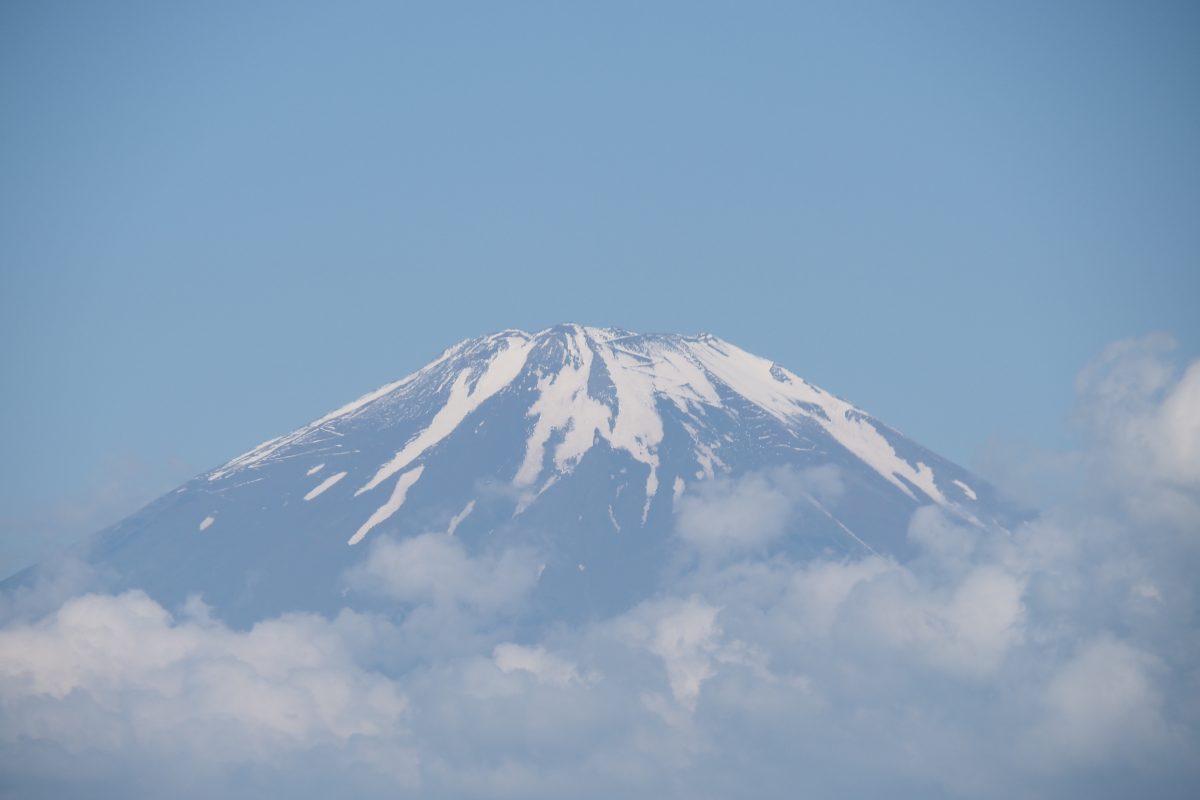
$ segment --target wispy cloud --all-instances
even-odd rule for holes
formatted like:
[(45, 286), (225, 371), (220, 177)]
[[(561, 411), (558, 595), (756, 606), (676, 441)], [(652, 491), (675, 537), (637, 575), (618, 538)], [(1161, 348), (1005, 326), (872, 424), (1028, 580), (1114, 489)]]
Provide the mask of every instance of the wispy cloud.
[(6, 577), (31, 564), (46, 558), (86, 536), (118, 521), (191, 477), (196, 471), (178, 459), (159, 464), (152, 464), (126, 455), (113, 457), (98, 467), (84, 485), (67, 492), (67, 496), (25, 503), (17, 513), (10, 509), (0, 510), (0, 577)]

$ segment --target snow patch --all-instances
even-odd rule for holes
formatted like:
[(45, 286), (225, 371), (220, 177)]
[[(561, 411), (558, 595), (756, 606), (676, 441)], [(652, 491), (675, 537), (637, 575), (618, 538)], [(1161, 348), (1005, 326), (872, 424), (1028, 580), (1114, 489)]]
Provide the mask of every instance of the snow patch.
[(475, 506), (476, 500), (472, 498), (460, 512), (451, 518), (448, 525), (447, 534), (452, 536), (458, 527), (472, 512)]
[(445, 404), (435, 415), (428, 426), (411, 439), (390, 461), (383, 465), (369, 481), (355, 492), (356, 496), (363, 494), (407, 467), (416, 459), (448, 436), (474, 411), (488, 399), (509, 385), (522, 369), (532, 345), (529, 338), (513, 336), (503, 339), (505, 348), (493, 356), (472, 388), (468, 388), (468, 382), (478, 372), (471, 367), (458, 373)]
[(304, 495), (303, 500), (309, 501), (317, 497), (338, 482), (348, 474), (347, 472), (339, 472), (328, 477), (319, 484)]
[(973, 501), (977, 501), (977, 496), (974, 490), (970, 486), (959, 480), (955, 479), (951, 482), (964, 492), (963, 493)]
[(553, 459), (555, 469), (560, 473), (567, 471), (593, 446), (597, 432), (608, 439), (611, 413), (607, 406), (590, 396), (587, 391), (594, 355), (585, 335), (578, 329), (567, 341), (569, 351), (566, 365), (553, 375), (543, 376), (538, 383), (538, 397), (526, 414), (538, 418), (526, 445), (525, 457), (514, 479), (516, 486), (528, 486), (534, 483), (544, 468), (546, 444), (555, 430), (565, 431), (564, 437), (555, 449)]
[(203, 531), (210, 527), (215, 521), (214, 517), (210, 515), (205, 517), (198, 525), (198, 530)]
[[(717, 433), (726, 416), (736, 423), (743, 407), (724, 403), (736, 395), (778, 421), (804, 443), (812, 443), (813, 424), (889, 483), (915, 500), (922, 494), (949, 506), (930, 465), (905, 460), (892, 444), (893, 433), (853, 405), (809, 383), (777, 365), (712, 336), (639, 335), (626, 331), (573, 325), (530, 334), (512, 330), (458, 344), (419, 372), (372, 392), (293, 433), (265, 443), (207, 476), (211, 480), (274, 460), (340, 455), (337, 423), (395, 391), (397, 400), (442, 399), (441, 408), (419, 407), (433, 417), (353, 492), (358, 497), (417, 465), (489, 399), (513, 384), (529, 366), (534, 348), (549, 343), (565, 349), (561, 363), (546, 363), (540, 374), (526, 376), (537, 385), (525, 412), (533, 424), (512, 481), (518, 492), (517, 516), (558, 478), (571, 473), (591, 448), (602, 442), (647, 466), (642, 517), (644, 525), (659, 487), (660, 449), (664, 438), (665, 414), (680, 423), (689, 436), (696, 479), (711, 478), (728, 468), (718, 453), (723, 442)], [(977, 499), (972, 488), (955, 481), (966, 497)], [(311, 477), (327, 466), (323, 461), (306, 472)], [(607, 384), (603, 394), (591, 395), (597, 383)]]
[(439, 358), (417, 371), (397, 381), (385, 385), (329, 413), (309, 424), (286, 435), (267, 440), (249, 451), (233, 459), (207, 476), (208, 481), (215, 481), (241, 469), (256, 467), (275, 459), (280, 451), (294, 444), (307, 441), (315, 434), (322, 432), (334, 435), (342, 435), (326, 425), (353, 416), (374, 402), (407, 386), (433, 370), (461, 350), (468, 342), (463, 342), (446, 350)]
[[(622, 450), (649, 467), (645, 485), (646, 499), (643, 509), (644, 522), (658, 488), (658, 448), (663, 438), (663, 421), (657, 404), (661, 398), (687, 414), (699, 407), (721, 408), (721, 398), (705, 369), (675, 337), (637, 337), (622, 331), (573, 326), (564, 341), (568, 351), (565, 367), (538, 381), (538, 396), (528, 413), (538, 419), (526, 444), (526, 454), (513, 482), (518, 487), (533, 485), (545, 468), (547, 444), (556, 430), (564, 435), (552, 454), (554, 468), (558, 474), (568, 473), (598, 440), (605, 440), (614, 450)], [(589, 395), (588, 388), (597, 357), (612, 384), (615, 402), (609, 405)]]
[(424, 470), (424, 465), (420, 465), (414, 469), (404, 473), (398, 478), (392, 493), (387, 502), (378, 508), (347, 542), (350, 545), (354, 545), (361, 541), (367, 534), (371, 530), (391, 517), (404, 503), (409, 489), (417, 482)]
[(690, 348), (709, 372), (731, 389), (785, 423), (792, 423), (801, 418), (807, 418), (822, 426), (837, 442), (910, 497), (917, 499), (910, 488), (897, 475), (912, 483), (936, 501), (945, 504), (946, 499), (936, 485), (932, 469), (922, 463), (912, 464), (900, 457), (869, 416), (851, 404), (819, 389), (770, 361), (751, 354), (715, 337), (702, 337)]

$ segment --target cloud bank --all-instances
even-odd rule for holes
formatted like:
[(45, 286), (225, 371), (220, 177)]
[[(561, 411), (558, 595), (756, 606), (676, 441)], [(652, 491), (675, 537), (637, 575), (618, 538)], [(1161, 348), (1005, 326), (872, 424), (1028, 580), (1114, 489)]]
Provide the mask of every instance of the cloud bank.
[(388, 618), (347, 609), (333, 619), (295, 613), (235, 631), (214, 618), (198, 599), (168, 611), (140, 592), (77, 595), (60, 604), (10, 615), (0, 640), (0, 794), (13, 797), (255, 797), (285, 792), (294, 797), (797, 797), (1186, 797), (1200, 784), (1200, 645), (1196, 576), (1200, 557), (1200, 363), (1175, 364), (1165, 339), (1153, 338), (1113, 345), (1079, 377), (1077, 420), (1085, 445), (1041, 463), (1042, 484), (1061, 487), (1040, 516), (1010, 532), (969, 530), (932, 507), (917, 510), (905, 534), (918, 555), (903, 563), (885, 556), (793, 561), (778, 544), (792, 534), (790, 505), (804, 492), (832, 507), (839, 497), (837, 473), (763, 473), (699, 486), (679, 504), (675, 545), (689, 570), (673, 573), (654, 596), (617, 616), (576, 627), (550, 626), (531, 633), (514, 625), (538, 579), (539, 555), (523, 548), (473, 554), (444, 533), (379, 543), (347, 578), (354, 591), (392, 599), (400, 610)]

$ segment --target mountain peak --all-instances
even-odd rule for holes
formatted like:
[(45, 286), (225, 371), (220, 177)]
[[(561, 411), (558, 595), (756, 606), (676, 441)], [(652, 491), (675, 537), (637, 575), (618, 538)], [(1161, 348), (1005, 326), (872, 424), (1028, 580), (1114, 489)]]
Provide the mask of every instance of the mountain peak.
[[(623, 452), (647, 468), (643, 522), (659, 488), (659, 450), (664, 438), (663, 408), (671, 408), (689, 438), (697, 477), (710, 478), (729, 467), (719, 453), (722, 440), (711, 424), (715, 415), (737, 419), (750, 412), (770, 418), (790, 437), (804, 442), (803, 430), (819, 429), (910, 498), (952, 505), (928, 463), (901, 458), (893, 443), (896, 434), (859, 409), (768, 360), (749, 353), (713, 335), (639, 334), (627, 330), (562, 323), (535, 333), (510, 329), (461, 342), (419, 371), (368, 394), (290, 434), (264, 443), (207, 475), (214, 482), (293, 455), (306, 441), (323, 440), (336, 426), (393, 413), (396, 406), (421, 398), (434, 400), (429, 421), (355, 489), (356, 496), (371, 492), (403, 471), (417, 465), (499, 393), (522, 391), (528, 398), (523, 418), (530, 424), (522, 458), (510, 482), (526, 494), (519, 509), (567, 473), (598, 443)], [(356, 544), (366, 533), (361, 527), (349, 540)]]
[[(510, 329), (462, 341), (414, 373), (374, 390), (296, 430), (265, 442), (196, 479), (102, 535), (107, 559), (172, 598), (190, 586), (231, 609), (266, 594), (281, 609), (297, 602), (295, 573), (309, 576), (317, 596), (306, 607), (336, 607), (339, 565), (347, 566), (378, 537), (443, 530), (476, 543), (533, 536), (548, 559), (543, 581), (556, 602), (569, 604), (583, 564), (593, 579), (610, 570), (617, 584), (635, 587), (659, 562), (680, 498), (707, 483), (777, 469), (822, 472), (828, 493), (796, 489), (807, 547), (899, 552), (909, 545), (895, 536), (918, 505), (933, 503), (969, 524), (987, 525), (1000, 515), (993, 490), (960, 468), (907, 439), (869, 414), (780, 366), (713, 335), (642, 334), (622, 329), (563, 323), (534, 333)], [(166, 580), (162, 560), (180, 563), (177, 583)], [(211, 574), (194, 571), (189, 562), (205, 563)]]

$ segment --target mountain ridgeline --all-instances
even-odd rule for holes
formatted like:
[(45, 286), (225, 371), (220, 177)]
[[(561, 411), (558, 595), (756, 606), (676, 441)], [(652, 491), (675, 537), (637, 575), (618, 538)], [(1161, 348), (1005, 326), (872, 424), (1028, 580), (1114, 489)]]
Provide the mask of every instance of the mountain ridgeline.
[[(972, 526), (1005, 525), (1011, 512), (990, 486), (844, 401), (783, 368), (713, 336), (650, 335), (568, 324), (533, 333), (510, 330), (458, 343), (425, 367), (186, 483), (93, 539), (87, 556), (120, 587), (139, 587), (170, 607), (197, 593), (222, 617), (240, 625), (292, 609), (333, 613), (347, 603), (346, 573), (383, 537), (400, 539), (434, 531), (457, 537), (471, 553), (522, 546), (540, 555), (533, 613), (545, 619), (572, 620), (612, 612), (644, 598), (678, 556), (678, 506), (707, 484), (772, 472), (797, 476), (787, 535), (771, 544), (797, 554), (878, 552), (905, 558), (907, 522), (916, 508), (932, 503)], [(832, 493), (806, 488), (805, 475), (836, 485)]]

